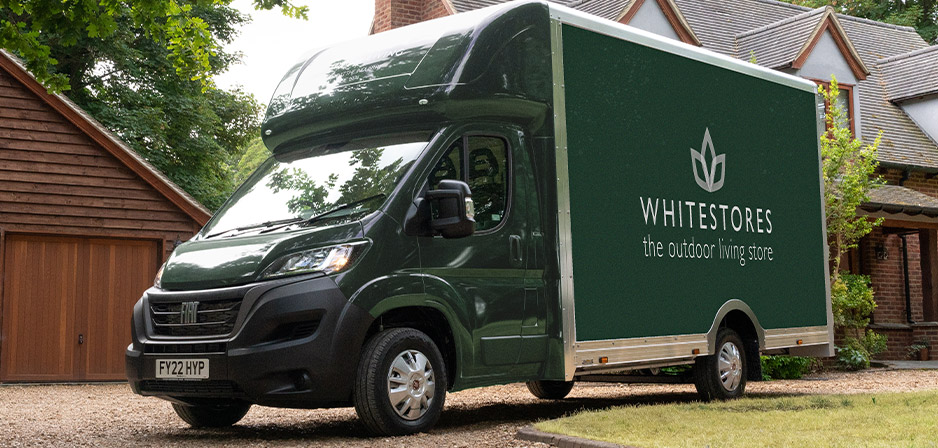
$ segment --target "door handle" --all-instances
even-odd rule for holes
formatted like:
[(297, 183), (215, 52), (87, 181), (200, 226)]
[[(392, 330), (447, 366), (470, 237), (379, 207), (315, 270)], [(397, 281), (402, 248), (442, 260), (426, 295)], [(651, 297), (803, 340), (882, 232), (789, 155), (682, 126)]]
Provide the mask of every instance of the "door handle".
[(522, 253), (521, 237), (517, 235), (509, 235), (510, 254), (511, 260), (514, 263), (521, 264), (523, 256)]
[(79, 334), (78, 337), (78, 344), (81, 345), (84, 343), (84, 336), (83, 334)]

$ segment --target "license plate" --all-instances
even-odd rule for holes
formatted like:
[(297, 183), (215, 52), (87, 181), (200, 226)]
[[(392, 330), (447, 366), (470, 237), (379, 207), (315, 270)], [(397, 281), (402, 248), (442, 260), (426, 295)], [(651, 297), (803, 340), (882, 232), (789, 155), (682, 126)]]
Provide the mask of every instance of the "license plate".
[(209, 379), (209, 359), (160, 359), (156, 361), (156, 377), (170, 379)]

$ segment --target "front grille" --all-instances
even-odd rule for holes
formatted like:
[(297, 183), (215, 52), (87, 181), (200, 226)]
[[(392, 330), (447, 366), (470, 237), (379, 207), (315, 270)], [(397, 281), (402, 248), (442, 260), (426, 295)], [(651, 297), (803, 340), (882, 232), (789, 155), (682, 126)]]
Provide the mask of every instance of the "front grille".
[(238, 385), (233, 382), (221, 380), (197, 381), (161, 380), (145, 380), (140, 383), (140, 390), (145, 393), (166, 394), (218, 395), (229, 395), (241, 393), (242, 391)]
[(226, 353), (226, 343), (204, 343), (202, 344), (144, 344), (144, 353), (149, 354), (191, 354), (214, 353)]
[(150, 308), (155, 334), (166, 336), (226, 336), (232, 332), (242, 300), (219, 300), (199, 302), (195, 314), (195, 322), (183, 323), (183, 303), (151, 303)]

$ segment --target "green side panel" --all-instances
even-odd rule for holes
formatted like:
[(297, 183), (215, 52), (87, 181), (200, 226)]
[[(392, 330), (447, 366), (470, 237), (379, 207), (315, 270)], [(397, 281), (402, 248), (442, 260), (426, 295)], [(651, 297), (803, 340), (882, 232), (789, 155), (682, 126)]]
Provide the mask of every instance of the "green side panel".
[[(719, 308), (729, 299), (739, 299), (750, 305), (764, 329), (827, 325), (825, 262), (814, 94), (571, 26), (562, 27), (569, 161), (576, 339), (581, 341), (708, 332)], [(703, 163), (693, 158), (693, 151), (702, 152)], [(708, 132), (713, 150), (703, 147)]]

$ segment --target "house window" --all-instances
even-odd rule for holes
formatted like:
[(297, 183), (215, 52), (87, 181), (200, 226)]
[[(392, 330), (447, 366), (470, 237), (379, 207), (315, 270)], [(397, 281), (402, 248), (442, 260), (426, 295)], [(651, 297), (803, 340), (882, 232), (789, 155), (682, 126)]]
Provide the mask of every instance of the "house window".
[[(853, 85), (838, 83), (838, 88), (839, 92), (837, 100), (837, 104), (841, 105), (847, 116), (849, 128), (852, 134), (856, 135), (854, 122), (855, 110), (853, 98)], [(830, 83), (825, 81), (814, 80), (818, 85), (822, 86), (826, 89), (830, 89)], [(825, 100), (825, 114), (831, 105)], [(829, 131), (829, 123), (827, 126)]]

